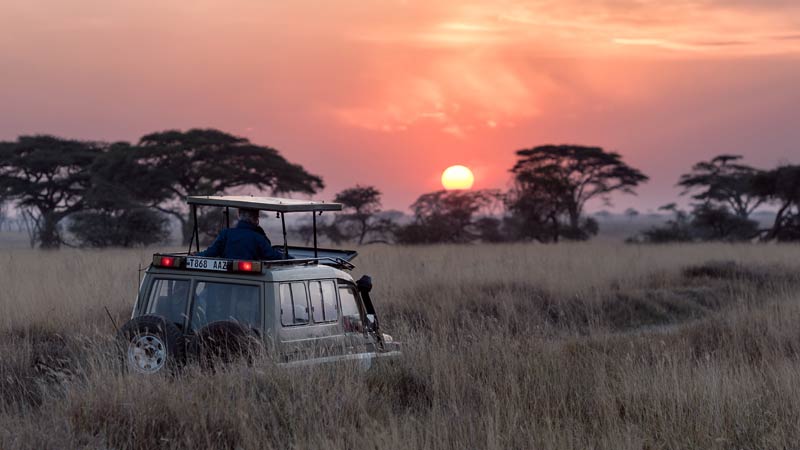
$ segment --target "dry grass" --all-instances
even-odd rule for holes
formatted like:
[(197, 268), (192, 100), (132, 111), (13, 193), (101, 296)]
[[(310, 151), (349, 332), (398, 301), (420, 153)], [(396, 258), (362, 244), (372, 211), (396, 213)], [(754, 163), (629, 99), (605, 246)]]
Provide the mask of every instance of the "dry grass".
[(622, 449), (695, 448), (743, 449), (798, 448), (800, 435), (800, 246), (624, 246), (588, 244), (551, 246), (519, 245), (409, 248), (372, 247), (363, 249), (356, 275), (368, 271), (376, 281), (374, 298), (383, 314), (383, 327), (406, 345), (400, 362), (363, 373), (350, 366), (285, 371), (261, 361), (252, 366), (233, 366), (221, 373), (201, 373), (193, 368), (179, 378), (132, 376), (120, 373), (108, 339), (114, 330), (103, 308), (107, 305), (118, 322), (126, 319), (137, 284), (136, 266), (149, 260), (149, 251), (57, 252), (10, 251), (0, 254), (0, 355), (0, 448), (597, 448)]

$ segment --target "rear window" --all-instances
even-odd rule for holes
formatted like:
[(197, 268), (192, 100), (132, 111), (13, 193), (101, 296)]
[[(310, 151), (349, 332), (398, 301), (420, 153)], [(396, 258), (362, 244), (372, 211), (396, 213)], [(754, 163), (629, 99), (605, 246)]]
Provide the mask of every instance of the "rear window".
[(148, 313), (162, 316), (182, 328), (186, 317), (187, 302), (190, 282), (186, 280), (162, 279), (155, 279), (150, 290)]
[(192, 317), (192, 329), (196, 330), (210, 323), (218, 321), (234, 321), (251, 329), (260, 329), (261, 321), (260, 303), (259, 298), (260, 291), (259, 286), (223, 283), (198, 282), (195, 289), (194, 306)]
[(293, 283), (284, 283), (280, 284), (281, 311), (281, 322), (283, 326), (303, 325), (309, 323), (309, 315), (308, 298), (304, 282), (295, 282)]

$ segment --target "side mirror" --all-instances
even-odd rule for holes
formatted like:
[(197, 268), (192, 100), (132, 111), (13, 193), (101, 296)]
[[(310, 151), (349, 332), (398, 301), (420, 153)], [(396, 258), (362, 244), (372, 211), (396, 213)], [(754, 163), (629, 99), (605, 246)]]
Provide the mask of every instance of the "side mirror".
[(370, 276), (364, 274), (356, 283), (357, 287), (360, 292), (368, 294), (372, 288), (372, 280)]

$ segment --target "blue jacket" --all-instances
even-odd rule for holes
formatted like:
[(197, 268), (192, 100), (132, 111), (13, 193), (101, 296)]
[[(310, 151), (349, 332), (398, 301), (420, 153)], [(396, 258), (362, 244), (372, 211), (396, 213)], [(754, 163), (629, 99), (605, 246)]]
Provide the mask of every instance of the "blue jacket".
[(209, 248), (197, 254), (198, 256), (215, 257), (246, 260), (275, 260), (284, 259), (283, 253), (274, 249), (261, 228), (248, 222), (240, 220), (234, 228), (223, 229)]

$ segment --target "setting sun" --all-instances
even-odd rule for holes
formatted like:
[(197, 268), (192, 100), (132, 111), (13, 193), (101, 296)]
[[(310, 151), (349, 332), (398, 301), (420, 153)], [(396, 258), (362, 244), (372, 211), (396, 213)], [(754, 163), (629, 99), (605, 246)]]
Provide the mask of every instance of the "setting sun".
[(441, 179), (443, 187), (447, 190), (467, 190), (472, 188), (474, 181), (474, 177), (472, 171), (467, 167), (460, 165), (455, 165), (447, 168), (442, 174)]

